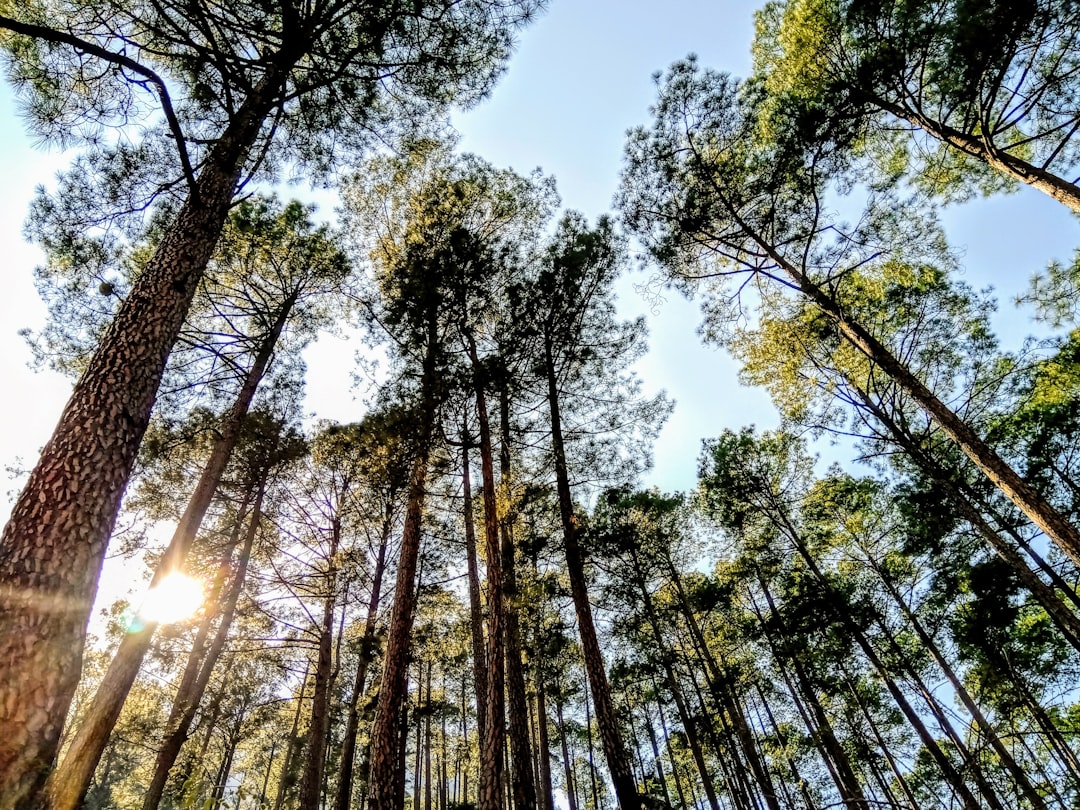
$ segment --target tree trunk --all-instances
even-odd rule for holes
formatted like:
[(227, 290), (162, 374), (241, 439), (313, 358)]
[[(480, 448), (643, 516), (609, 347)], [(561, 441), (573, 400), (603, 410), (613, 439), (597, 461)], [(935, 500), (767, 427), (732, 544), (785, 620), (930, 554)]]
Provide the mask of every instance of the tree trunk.
[(277, 787), (273, 810), (280, 810), (284, 807), (287, 795), (295, 783), (295, 761), (301, 751), (301, 743), (299, 730), (307, 682), (310, 674), (310, 661), (308, 661), (295, 698), (297, 703), (293, 718), (291, 730), (288, 738), (286, 753)]
[[(922, 446), (870, 397), (869, 393), (853, 381), (847, 383), (856, 391), (866, 407), (892, 436), (894, 440), (923, 472), (943, 488), (964, 518), (1016, 575), (1020, 582), (1044, 609), (1069, 643), (1080, 651), (1080, 617), (1067, 606), (1053, 589), (1049, 586), (1032, 570), (1021, 556), (987, 521), (973, 503), (971, 490), (930, 456)], [(1062, 580), (1060, 586), (1075, 599), (1075, 594)]]
[(462, 434), (462, 465), (463, 511), (470, 607), (470, 622), (474, 685), (479, 739), (484, 739), (487, 715), (486, 702), (487, 669), (482, 606), (473, 509), (469, 458), (468, 451), (470, 440), (466, 421)]
[(555, 810), (555, 804), (552, 780), (550, 747), (545, 688), (543, 682), (538, 682), (536, 690), (536, 713), (537, 717), (538, 755), (540, 791), (539, 796), (540, 810)]
[[(40, 808), (45, 802), (42, 793), (80, 673), (86, 630), (109, 537), (154, 402), (167, 359), (186, 316), (199, 281), (218, 241), (247, 151), (256, 138), (285, 72), (276, 66), (250, 96), (208, 156), (196, 185), (197, 192), (187, 199), (117, 313), (71, 395), (58, 424), (23, 489), (0, 538), (0, 810)], [(65, 780), (63, 794), (68, 795), (75, 787)], [(86, 777), (77, 793), (81, 796), (90, 777)]]
[[(125, 634), (62, 763), (50, 777), (48, 787), (53, 810), (75, 810), (81, 803), (98, 762), (157, 629), (156, 622), (147, 622), (142, 630)], [(295, 295), (283, 304), (271, 329), (263, 339), (238, 393), (225, 419), (194, 491), (152, 578), (151, 588), (168, 575), (181, 569), (198, 533), (240, 435), (246, 416), (295, 301)]]
[(324, 604), (324, 613), (319, 635), (318, 653), (312, 701), (312, 711), (309, 729), (307, 753), (301, 783), (299, 806), (300, 810), (319, 810), (325, 763), (325, 755), (330, 725), (330, 702), (331, 674), (333, 662), (333, 633), (337, 599), (337, 564), (336, 557), (340, 542), (341, 522), (339, 515), (334, 515), (328, 552)]
[(481, 743), (479, 810), (499, 810), (503, 807), (505, 726), (504, 660), (505, 656), (505, 622), (502, 568), (502, 551), (500, 543), (491, 434), (485, 394), (479, 372), (479, 362), (472, 334), (466, 334), (473, 371), (473, 383), (479, 430), (484, 512), (485, 555), (487, 564), (488, 608), (486, 713), (487, 725)]
[(567, 741), (566, 723), (564, 717), (562, 696), (557, 693), (556, 700), (556, 717), (558, 724), (559, 735), (564, 767), (565, 791), (567, 798), (569, 810), (578, 810), (577, 795), (574, 784), (573, 771), (573, 765)]
[(375, 630), (384, 574), (387, 549), (392, 528), (392, 505), (388, 503), (383, 521), (364, 629), (360, 645), (360, 656), (348, 708), (340, 761), (335, 810), (350, 810), (356, 742), (359, 725), (359, 705), (365, 689), (367, 671), (375, 652)]
[(266, 480), (265, 475), (260, 484), (246, 534), (237, 561), (237, 567), (222, 606), (221, 617), (214, 639), (204, 653), (198, 639), (178, 688), (176, 698), (165, 726), (167, 733), (157, 754), (154, 773), (143, 800), (143, 810), (156, 810), (164, 791), (169, 774), (189, 733), (190, 728), (209, 682), (213, 670), (225, 646), (245, 579), (252, 549), (262, 515), (262, 509)]
[[(499, 520), (503, 583), (503, 604), (505, 624), (505, 671), (507, 695), (508, 727), (512, 761), (512, 784), (514, 810), (537, 810), (536, 784), (530, 740), (527, 696), (523, 668), (517, 578), (512, 526), (513, 516), (508, 513)], [(500, 424), (501, 430), (500, 477), (504, 490), (504, 498), (509, 500), (510, 454), (509, 398), (504, 386), (500, 396)]]
[(976, 726), (984, 736), (1031, 806), (1037, 810), (1046, 810), (1047, 806), (1024, 772), (1019, 766), (948, 661), (939, 646), (925, 629), (922, 623), (901, 596), (872, 555), (867, 554), (867, 562), (877, 575), (891, 599), (897, 606), (925, 648), (931, 655), (949, 682), (955, 694), (971, 716)]
[(369, 781), (370, 810), (403, 810), (403, 793), (397, 790), (398, 780), (399, 715), (407, 697), (407, 671), (411, 633), (416, 603), (416, 575), (418, 564), (429, 458), (436, 415), (436, 360), (438, 345), (437, 322), (433, 314), (428, 319), (424, 366), (421, 382), (418, 434), (416, 438), (417, 451), (411, 471), (392, 611), (370, 748), (371, 763)]
[(1048, 171), (1008, 152), (1000, 150), (985, 138), (970, 135), (931, 118), (920, 111), (900, 104), (893, 103), (877, 95), (862, 93), (863, 97), (873, 104), (923, 131), (945, 144), (990, 166), (1000, 173), (1036, 189), (1069, 208), (1076, 214), (1080, 214), (1080, 187), (1058, 175)]
[[(831, 723), (815, 692), (815, 688), (806, 670), (793, 654), (781, 656), (779, 642), (770, 632), (753, 595), (748, 589), (751, 605), (764, 631), (764, 635), (779, 669), (799, 712), (827, 767), (838, 791), (846, 806), (868, 808), (869, 804), (845, 750), (836, 737)], [(782, 622), (782, 617), (776, 608), (763, 575), (759, 571), (758, 576), (767, 603), (775, 621)], [(791, 663), (797, 685), (791, 683), (790, 677), (782, 662), (784, 657)], [(781, 629), (781, 639), (794, 639), (791, 634)], [(813, 716), (813, 720), (805, 714), (807, 705)]]
[(621, 810), (640, 810), (640, 801), (632, 776), (629, 762), (610, 695), (605, 668), (589, 601), (584, 571), (584, 556), (578, 541), (578, 525), (574, 513), (562, 431), (558, 384), (551, 346), (547, 343), (545, 368), (548, 386), (548, 399), (556, 480), (567, 568), (589, 682), (596, 708), (603, 746), (616, 796)]

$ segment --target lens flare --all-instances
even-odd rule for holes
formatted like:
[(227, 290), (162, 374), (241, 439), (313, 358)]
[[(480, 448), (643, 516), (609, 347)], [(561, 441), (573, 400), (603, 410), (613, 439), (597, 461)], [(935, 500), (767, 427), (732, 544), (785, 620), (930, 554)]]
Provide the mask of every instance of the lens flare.
[(203, 585), (201, 581), (178, 572), (174, 572), (165, 577), (148, 591), (136, 615), (141, 621), (165, 624), (181, 621), (191, 617), (202, 605), (204, 598)]

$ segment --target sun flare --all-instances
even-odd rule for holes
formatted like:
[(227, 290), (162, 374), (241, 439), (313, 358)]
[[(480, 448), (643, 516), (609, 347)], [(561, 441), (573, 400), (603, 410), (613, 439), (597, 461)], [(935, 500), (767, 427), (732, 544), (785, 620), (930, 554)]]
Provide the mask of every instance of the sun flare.
[(155, 586), (148, 591), (141, 606), (137, 612), (138, 617), (144, 621), (164, 624), (181, 621), (192, 616), (202, 605), (204, 598), (203, 585), (201, 581), (181, 573), (175, 572), (166, 576)]

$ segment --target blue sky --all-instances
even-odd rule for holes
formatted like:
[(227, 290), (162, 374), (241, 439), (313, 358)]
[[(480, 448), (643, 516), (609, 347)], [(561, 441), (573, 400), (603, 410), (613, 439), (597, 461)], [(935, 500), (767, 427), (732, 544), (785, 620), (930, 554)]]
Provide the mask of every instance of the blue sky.
[[(484, 104), (454, 118), (462, 134), (461, 148), (524, 173), (538, 167), (556, 176), (564, 205), (594, 217), (608, 210), (617, 185), (625, 130), (646, 121), (655, 90), (651, 74), (693, 51), (706, 65), (744, 76), (748, 71), (755, 2), (671, 0), (665, 3), (604, 0), (553, 0), (547, 12), (522, 34), (520, 46), (500, 84)], [(0, 148), (4, 169), (4, 193), (0, 197), (0, 249), (4, 258), (5, 283), (0, 302), (0, 373), (5, 381), (0, 434), (0, 464), (10, 466), (18, 455), (31, 465), (63, 408), (68, 384), (49, 373), (31, 374), (25, 368), (30, 355), (16, 330), (40, 325), (44, 310), (33, 289), (31, 273), (38, 256), (20, 237), (33, 186), (50, 180), (66, 161), (63, 156), (33, 150), (13, 106), (8, 87), (0, 88)], [(702, 346), (695, 332), (698, 321), (695, 306), (670, 293), (655, 315), (633, 288), (648, 277), (636, 273), (621, 285), (621, 306), (625, 315), (649, 314), (651, 351), (638, 367), (649, 391), (666, 388), (678, 405), (658, 442), (655, 467), (647, 481), (667, 490), (693, 487), (700, 440), (728, 428), (752, 423), (772, 427), (777, 420), (765, 394), (739, 386), (734, 365), (720, 351)], [(1026, 312), (1016, 312), (1010, 300), (1049, 258), (1066, 259), (1080, 240), (1076, 219), (1043, 195), (1026, 190), (1019, 194), (976, 202), (949, 210), (943, 215), (951, 239), (965, 254), (965, 279), (975, 287), (995, 286), (1002, 295), (1001, 309), (995, 321), (1007, 344), (1015, 345), (1032, 328)], [(360, 413), (348, 386), (354, 346), (332, 337), (307, 354), (312, 370), (308, 407), (322, 416), (354, 420)], [(318, 218), (333, 217), (325, 193)], [(307, 196), (302, 187), (281, 192)], [(0, 500), (0, 515), (9, 508)]]

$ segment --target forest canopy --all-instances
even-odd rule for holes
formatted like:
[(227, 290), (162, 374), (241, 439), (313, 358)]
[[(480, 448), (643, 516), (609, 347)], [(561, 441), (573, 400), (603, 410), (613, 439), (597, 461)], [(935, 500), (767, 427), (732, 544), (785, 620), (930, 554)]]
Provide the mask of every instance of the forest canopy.
[[(24, 227), (41, 260), (31, 275), (48, 314), (25, 334), (37, 368), (71, 380), (70, 401), (20, 489), (0, 539), (0, 810), (218, 810), (621, 810), (1052, 809), (1080, 804), (1080, 245), (1069, 230), (1056, 258), (1026, 237), (1040, 211), (1080, 214), (1080, 6), (1064, 0), (772, 0), (754, 11), (742, 77), (681, 41), (652, 66), (651, 106), (629, 120), (610, 209), (592, 216), (542, 167), (525, 173), (463, 148), (455, 111), (485, 105), (561, 12), (559, 0), (279, 1), (0, 0), (0, 53), (25, 126), (39, 146), (62, 146), (71, 164), (35, 191)], [(691, 300), (701, 327), (681, 350), (695, 389), (772, 404), (753, 424), (729, 422), (712, 401), (704, 434), (683, 442), (683, 392), (658, 391), (649, 345), (672, 339), (666, 297)], [(972, 281), (959, 211), (984, 235), (1003, 229), (1036, 271), (1007, 298)], [(332, 340), (356, 355), (333, 368), (341, 389), (355, 391), (342, 419), (327, 419), (307, 367)], [(671, 485), (649, 471), (661, 449), (697, 470), (692, 485)], [(317, 188), (334, 210), (318, 209), (296, 183)], [(1016, 214), (1007, 224), (985, 214), (1000, 203)], [(637, 40), (668, 44), (660, 27)]]

